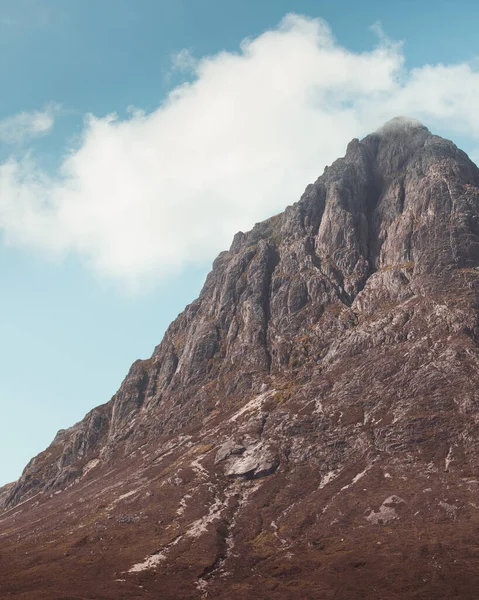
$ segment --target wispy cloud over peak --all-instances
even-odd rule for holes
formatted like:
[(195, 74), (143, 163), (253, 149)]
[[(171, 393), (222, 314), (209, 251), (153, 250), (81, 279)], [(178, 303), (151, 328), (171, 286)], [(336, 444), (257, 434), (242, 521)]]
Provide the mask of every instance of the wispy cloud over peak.
[(0, 121), (0, 142), (7, 144), (18, 145), (26, 142), (33, 138), (46, 134), (52, 129), (55, 120), (55, 116), (59, 109), (58, 105), (51, 104), (41, 111), (22, 112), (6, 118)]
[[(377, 45), (367, 52), (353, 52), (339, 45), (325, 21), (289, 14), (276, 28), (243, 42), (237, 52), (225, 52), (196, 60), (188, 50), (177, 56), (177, 67), (191, 70), (190, 81), (175, 88), (157, 109), (149, 113), (133, 108), (125, 120), (113, 115), (87, 117), (78, 149), (67, 153), (57, 174), (47, 176), (32, 160), (11, 159), (0, 167), (0, 226), (8, 243), (29, 247), (36, 251), (77, 254), (95, 273), (139, 287), (191, 265), (211, 260), (218, 251), (229, 246), (232, 235), (294, 202), (307, 184), (320, 174), (324, 166), (342, 154), (349, 140), (369, 133), (396, 115), (409, 115), (434, 127), (446, 123), (450, 131), (467, 131), (472, 140), (479, 139), (479, 115), (477, 108), (479, 73), (472, 63), (432, 65), (406, 70), (402, 45), (389, 42), (382, 32)], [(54, 121), (49, 111), (13, 117), (8, 127), (3, 123), (3, 137), (19, 140), (47, 132)]]

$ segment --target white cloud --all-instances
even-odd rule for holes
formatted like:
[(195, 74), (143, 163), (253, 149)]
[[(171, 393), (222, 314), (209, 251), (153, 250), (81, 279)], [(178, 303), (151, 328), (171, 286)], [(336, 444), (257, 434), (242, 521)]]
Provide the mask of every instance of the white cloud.
[(172, 55), (172, 65), (173, 69), (186, 72), (190, 72), (194, 71), (197, 66), (198, 61), (192, 54), (190, 50), (185, 48), (179, 52)]
[(338, 45), (324, 21), (289, 14), (276, 29), (243, 42), (238, 53), (223, 52), (195, 61), (188, 51), (181, 55), (178, 64), (194, 69), (194, 80), (173, 90), (159, 108), (150, 114), (134, 109), (124, 121), (113, 115), (102, 118), (88, 116), (79, 148), (65, 156), (61, 169), (51, 178), (41, 171), (29, 154), (23, 160), (11, 159), (0, 167), (0, 222), (6, 242), (57, 254), (76, 253), (101, 275), (132, 284), (140, 284), (196, 263), (211, 260), (219, 250), (229, 247), (232, 235), (296, 201), (307, 183), (318, 177), (324, 166), (343, 153), (348, 140), (372, 131), (386, 120), (401, 113), (420, 118), (432, 126), (447, 123), (449, 129), (479, 138), (479, 114), (475, 106), (479, 90), (479, 73), (470, 65), (430, 65), (410, 71), (405, 70), (402, 47), (381, 36), (377, 46), (368, 52), (354, 53)]
[(50, 105), (42, 111), (22, 112), (10, 117), (0, 120), (0, 142), (7, 144), (20, 144), (32, 138), (47, 134), (52, 128), (54, 124), (54, 116), (58, 109), (57, 105)]

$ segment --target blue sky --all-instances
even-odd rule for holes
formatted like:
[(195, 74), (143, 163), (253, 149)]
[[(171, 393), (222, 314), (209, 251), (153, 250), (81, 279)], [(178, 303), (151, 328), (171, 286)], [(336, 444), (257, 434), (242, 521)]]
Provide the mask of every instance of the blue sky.
[(232, 234), (296, 201), (307, 183), (322, 173), (323, 166), (341, 154), (348, 139), (365, 134), (398, 112), (422, 119), (433, 130), (450, 137), (474, 156), (479, 145), (479, 118), (476, 114), (479, 5), (471, 1), (338, 2), (266, 0), (82, 0), (0, 0), (0, 258), (2, 269), (0, 369), (1, 452), (0, 484), (17, 478), (28, 459), (48, 445), (58, 429), (72, 425), (94, 406), (110, 400), (134, 359), (148, 357), (170, 321), (195, 297), (217, 251), (227, 247)]

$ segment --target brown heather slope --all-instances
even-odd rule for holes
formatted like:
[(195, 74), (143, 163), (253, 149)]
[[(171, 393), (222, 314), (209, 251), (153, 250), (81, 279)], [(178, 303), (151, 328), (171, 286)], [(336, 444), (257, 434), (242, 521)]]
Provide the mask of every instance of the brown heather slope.
[(235, 236), (231, 249), (218, 257), (199, 297), (176, 319), (149, 360), (136, 362), (111, 402), (93, 410), (82, 422), (59, 434), (49, 448), (30, 462), (14, 488), (0, 491), (5, 506), (0, 516), (0, 597), (30, 600), (211, 599), (246, 600), (253, 599), (322, 600), (477, 599), (479, 586), (479, 320), (479, 170), (453, 143), (433, 135), (420, 124), (395, 120), (361, 141), (352, 141), (344, 158), (337, 161), (285, 212)]

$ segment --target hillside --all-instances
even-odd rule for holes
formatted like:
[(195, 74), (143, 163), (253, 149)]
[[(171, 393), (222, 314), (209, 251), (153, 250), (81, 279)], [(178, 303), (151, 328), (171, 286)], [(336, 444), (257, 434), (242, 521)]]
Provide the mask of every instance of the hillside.
[(395, 119), (362, 140), (352, 140), (345, 153), (286, 211), (236, 235), (230, 249), (217, 257), (200, 295), (171, 325), (150, 359), (134, 363), (115, 396), (71, 428), (59, 432), (49, 448), (31, 461), (14, 487), (0, 490), (0, 571), (0, 597), (31, 599), (251, 599), (476, 599), (479, 582), (479, 171), (464, 152), (416, 122)]

